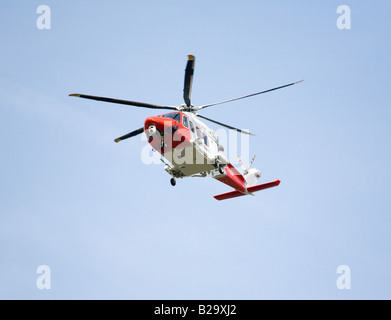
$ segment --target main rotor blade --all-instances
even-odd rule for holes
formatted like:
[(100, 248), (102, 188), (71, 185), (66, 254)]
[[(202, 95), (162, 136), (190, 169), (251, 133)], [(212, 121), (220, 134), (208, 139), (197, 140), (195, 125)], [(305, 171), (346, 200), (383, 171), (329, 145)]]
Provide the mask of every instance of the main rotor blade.
[(114, 140), (117, 143), (121, 141), (132, 137), (142, 133), (144, 131), (144, 127), (141, 128), (136, 130), (120, 137)]
[(186, 105), (189, 107), (191, 106), (191, 95), (192, 83), (194, 71), (195, 57), (191, 55), (188, 55), (188, 61), (186, 66), (184, 84), (184, 88), (183, 97)]
[(243, 99), (257, 95), (258, 95), (276, 90), (280, 89), (297, 84), (304, 81), (305, 80), (301, 80), (299, 81), (285, 85), (271, 89), (255, 93), (241, 97), (224, 101), (216, 103), (205, 105), (197, 107), (197, 110), (213, 106), (230, 102), (238, 100)]
[(222, 123), (211, 119), (201, 115), (197, 114), (197, 116), (204, 119), (214, 123), (230, 129), (235, 130), (238, 132), (249, 135), (253, 136), (255, 135), (248, 132), (242, 130), (228, 125)]
[(119, 104), (129, 105), (139, 107), (154, 109), (160, 109), (177, 110), (177, 108), (175, 107), (167, 106), (163, 106), (145, 103), (132, 101), (116, 99), (103, 97), (89, 95), (79, 94), (70, 94), (69, 96), (77, 97), (94, 100), (107, 102)]

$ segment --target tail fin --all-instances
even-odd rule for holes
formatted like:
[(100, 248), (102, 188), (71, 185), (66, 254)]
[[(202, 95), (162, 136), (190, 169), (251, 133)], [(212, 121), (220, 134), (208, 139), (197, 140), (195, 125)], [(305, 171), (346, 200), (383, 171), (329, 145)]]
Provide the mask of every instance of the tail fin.
[[(276, 181), (254, 186), (247, 188), (248, 194), (269, 188), (271, 188), (279, 185), (280, 184), (280, 180), (276, 180)], [(247, 195), (247, 193), (243, 193), (239, 191), (235, 190), (235, 191), (230, 192), (214, 196), (215, 199), (221, 201), (219, 200), (224, 200), (232, 198), (234, 198), (242, 196)]]

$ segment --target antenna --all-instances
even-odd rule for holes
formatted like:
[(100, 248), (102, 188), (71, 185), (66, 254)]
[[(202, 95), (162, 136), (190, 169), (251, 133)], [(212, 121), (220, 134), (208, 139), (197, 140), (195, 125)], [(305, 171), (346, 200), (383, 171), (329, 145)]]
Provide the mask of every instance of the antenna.
[(254, 155), (251, 161), (248, 169), (250, 169), (250, 168), (254, 161), (256, 156)]
[(246, 169), (243, 164), (239, 156), (237, 156), (239, 163), (244, 171), (246, 171)]
[(244, 175), (247, 175), (249, 172), (250, 168), (252, 165), (255, 159), (255, 155), (254, 155), (248, 167), (249, 168), (245, 168), (239, 156), (237, 157), (240, 165), (241, 165), (241, 166), (243, 170)]

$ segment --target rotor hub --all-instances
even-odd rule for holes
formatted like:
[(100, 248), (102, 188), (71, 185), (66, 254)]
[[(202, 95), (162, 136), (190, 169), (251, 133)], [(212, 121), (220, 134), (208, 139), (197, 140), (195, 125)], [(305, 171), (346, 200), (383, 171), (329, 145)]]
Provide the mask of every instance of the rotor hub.
[(198, 107), (196, 107), (193, 105), (188, 106), (185, 104), (183, 104), (177, 107), (178, 111), (190, 112), (194, 112), (198, 110)]

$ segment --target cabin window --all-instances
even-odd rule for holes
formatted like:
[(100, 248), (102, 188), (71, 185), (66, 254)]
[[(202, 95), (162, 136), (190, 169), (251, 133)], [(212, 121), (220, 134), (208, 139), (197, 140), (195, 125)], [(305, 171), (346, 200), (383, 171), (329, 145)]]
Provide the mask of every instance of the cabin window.
[(202, 138), (202, 134), (200, 129), (197, 125), (196, 129), (197, 133), (197, 137), (200, 138)]
[(189, 121), (190, 125), (190, 128), (193, 133), (195, 133), (195, 129), (194, 125), (192, 121)]
[(169, 113), (162, 115), (162, 117), (167, 118), (171, 118), (177, 121), (178, 122), (180, 122), (180, 113), (178, 113), (172, 112), (174, 113)]
[(188, 121), (188, 120), (187, 116), (183, 115), (182, 118), (182, 122), (184, 127), (189, 128)]
[(204, 143), (207, 147), (208, 145), (208, 136), (205, 134), (203, 134)]

